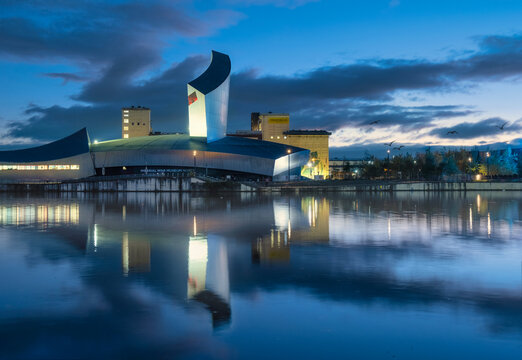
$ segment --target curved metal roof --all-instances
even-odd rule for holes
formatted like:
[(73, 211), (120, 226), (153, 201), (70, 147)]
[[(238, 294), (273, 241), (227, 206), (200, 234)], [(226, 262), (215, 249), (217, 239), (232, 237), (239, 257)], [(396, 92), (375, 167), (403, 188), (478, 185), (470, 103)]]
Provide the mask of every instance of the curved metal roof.
[(19, 150), (5, 151), (0, 151), (0, 162), (18, 163), (35, 162), (47, 161), (70, 157), (89, 152), (89, 139), (86, 127), (69, 136), (42, 146)]
[(211, 63), (204, 73), (194, 80), (188, 83), (189, 85), (206, 95), (221, 85), (227, 78), (230, 74), (231, 70), (231, 62), (229, 56), (225, 54), (212, 50)]
[(227, 153), (272, 159), (276, 159), (286, 155), (289, 149), (292, 153), (309, 150), (277, 143), (237, 137), (226, 137), (210, 143), (206, 143), (205, 138), (199, 138), (191, 137), (186, 134), (172, 134), (170, 135), (164, 135), (148, 136), (126, 139), (121, 139), (102, 142), (95, 144), (91, 144), (91, 152), (98, 152), (120, 151), (133, 150), (153, 151), (172, 150), (178, 150), (203, 151), (223, 153)]

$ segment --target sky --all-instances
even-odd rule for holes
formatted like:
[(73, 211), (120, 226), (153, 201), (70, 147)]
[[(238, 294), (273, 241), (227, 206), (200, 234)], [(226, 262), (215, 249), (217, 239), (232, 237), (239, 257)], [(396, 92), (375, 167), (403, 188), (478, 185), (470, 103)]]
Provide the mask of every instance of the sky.
[(522, 92), (522, 2), (509, 0), (368, 0), (364, 1), (348, 0), (119, 0), (109, 1), (87, 0), (0, 0), (0, 86), (3, 90), (0, 99), (0, 148), (5, 150), (50, 142), (87, 126), (91, 140), (106, 140), (121, 137), (121, 107), (138, 105), (150, 107), (153, 131), (188, 132), (186, 83), (199, 75), (209, 65), (211, 49), (231, 56), (232, 67), (228, 132), (250, 128), (250, 112), (289, 112), (292, 129), (324, 129), (332, 132), (330, 142), (332, 155), (355, 157), (368, 152), (378, 156), (385, 153), (385, 141), (403, 145), (402, 153), (427, 147), (490, 146), (521, 146), (522, 114), (519, 97)]

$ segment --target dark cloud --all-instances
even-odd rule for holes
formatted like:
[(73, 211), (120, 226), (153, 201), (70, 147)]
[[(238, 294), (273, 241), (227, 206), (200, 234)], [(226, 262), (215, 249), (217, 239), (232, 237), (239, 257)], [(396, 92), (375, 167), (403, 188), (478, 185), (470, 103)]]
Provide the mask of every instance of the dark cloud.
[(62, 84), (64, 85), (68, 83), (69, 81), (78, 82), (82, 82), (87, 81), (87, 78), (76, 74), (70, 73), (43, 73), (42, 75), (46, 77), (53, 78), (61, 79), (63, 80)]
[[(470, 139), (479, 137), (497, 135), (503, 132), (511, 132), (521, 130), (522, 126), (516, 122), (510, 125), (507, 120), (497, 117), (482, 120), (478, 122), (464, 122), (452, 127), (445, 127), (437, 128), (431, 131), (430, 130), (430, 135), (434, 135), (440, 138), (453, 139)], [(500, 126), (505, 123), (508, 123), (503, 130), (500, 129), (496, 126)], [(454, 131), (457, 133), (450, 133)]]

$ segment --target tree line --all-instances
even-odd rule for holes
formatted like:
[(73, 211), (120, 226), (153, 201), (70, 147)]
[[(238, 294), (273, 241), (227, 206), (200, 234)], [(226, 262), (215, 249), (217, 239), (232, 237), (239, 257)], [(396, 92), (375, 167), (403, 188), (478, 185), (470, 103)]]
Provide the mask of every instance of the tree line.
[(423, 153), (419, 153), (414, 156), (408, 153), (404, 155), (397, 155), (383, 159), (379, 159), (373, 155), (367, 154), (363, 165), (355, 167), (346, 164), (344, 168), (345, 174), (350, 174), (354, 177), (368, 179), (383, 179), (436, 180), (446, 178), (468, 178), (472, 177), (481, 178), (516, 177), (522, 176), (522, 161), (518, 161), (518, 156), (509, 148), (503, 151), (487, 152), (471, 151), (463, 149), (457, 150), (433, 151), (429, 148)]

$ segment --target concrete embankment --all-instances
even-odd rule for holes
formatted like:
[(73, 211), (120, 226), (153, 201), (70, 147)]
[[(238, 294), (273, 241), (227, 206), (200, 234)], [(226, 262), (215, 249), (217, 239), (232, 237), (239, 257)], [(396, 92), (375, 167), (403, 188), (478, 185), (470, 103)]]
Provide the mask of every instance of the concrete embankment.
[(273, 193), (280, 192), (391, 192), (414, 191), (434, 192), (451, 191), (522, 191), (522, 182), (384, 182), (376, 181), (354, 182), (342, 182), (326, 181), (324, 182), (298, 183), (287, 183), (279, 185), (264, 186), (259, 188), (260, 191)]
[(212, 193), (221, 192), (249, 192), (272, 193), (329, 192), (395, 192), (414, 191), (433, 192), (456, 191), (522, 191), (522, 182), (394, 182), (372, 181), (313, 181), (289, 183), (250, 183), (211, 181), (201, 178), (191, 177), (131, 176), (123, 177), (98, 177), (58, 183), (32, 183), (0, 184), (0, 192), (14, 192), (18, 193), (35, 192), (208, 192)]

